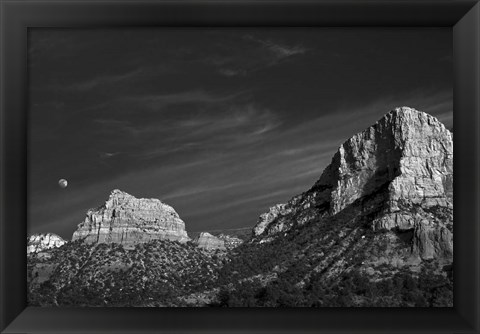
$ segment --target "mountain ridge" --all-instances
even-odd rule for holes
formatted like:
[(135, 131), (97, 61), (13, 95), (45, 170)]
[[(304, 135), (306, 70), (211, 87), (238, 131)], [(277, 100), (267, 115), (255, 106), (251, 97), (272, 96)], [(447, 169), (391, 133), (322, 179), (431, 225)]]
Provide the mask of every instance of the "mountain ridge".
[[(313, 217), (332, 217), (360, 198), (368, 196), (381, 190), (385, 196), (376, 205), (382, 210), (372, 222), (372, 229), (393, 229), (408, 230), (421, 223), (422, 215), (407, 214), (398, 206), (413, 205), (428, 208), (440, 207), (453, 211), (453, 144), (450, 132), (434, 117), (411, 108), (403, 107), (391, 111), (369, 128), (353, 136), (342, 144), (316, 183), (304, 193), (293, 197), (289, 202), (271, 207), (268, 212), (261, 215), (254, 229), (255, 238), (264, 235), (269, 236), (286, 231), (293, 226), (293, 221), (301, 225)], [(453, 253), (452, 238), (448, 229), (439, 233), (447, 239), (444, 244), (449, 253)], [(417, 235), (419, 241), (428, 233), (419, 228)], [(432, 255), (430, 251), (421, 252), (427, 257)], [(426, 245), (417, 245), (417, 249), (425, 249)], [(453, 224), (453, 220), (449, 219), (448, 224)], [(427, 223), (422, 229), (427, 229)]]
[[(203, 233), (196, 238), (197, 246), (191, 241), (169, 240), (165, 238), (140, 238), (123, 251), (123, 243), (86, 242), (82, 237), (61, 247), (46, 250), (49, 256), (40, 258), (33, 253), (29, 258), (29, 299), (33, 305), (71, 305), (78, 298), (82, 306), (95, 305), (125, 306), (130, 295), (134, 306), (312, 306), (316, 307), (333, 306), (453, 306), (453, 136), (434, 116), (403, 106), (391, 111), (370, 127), (345, 141), (312, 187), (283, 204), (277, 204), (260, 216), (249, 240), (238, 245), (235, 240)], [(104, 208), (87, 214), (88, 224), (107, 223), (118, 216), (109, 204)], [(123, 274), (122, 291), (116, 288), (117, 271)], [(79, 262), (72, 263), (70, 253), (82, 251)], [(181, 279), (162, 275), (176, 270), (182, 272)], [(228, 240), (233, 246), (220, 249), (209, 249), (213, 244), (225, 245)], [(88, 303), (83, 294), (104, 296)], [(129, 213), (119, 217), (123, 219), (133, 217)], [(77, 268), (91, 268), (84, 271)]]

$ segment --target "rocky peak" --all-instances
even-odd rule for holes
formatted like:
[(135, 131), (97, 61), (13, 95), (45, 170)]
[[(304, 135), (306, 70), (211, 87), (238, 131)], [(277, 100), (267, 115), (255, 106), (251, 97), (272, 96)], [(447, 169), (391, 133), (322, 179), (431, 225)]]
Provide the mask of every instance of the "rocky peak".
[(394, 110), (387, 114), (374, 125), (355, 135), (340, 146), (331, 163), (326, 169), (313, 188), (320, 189), (331, 189), (329, 201), (331, 214), (336, 214), (359, 198), (374, 192), (383, 186), (388, 186), (392, 201), (388, 204), (395, 208), (395, 201), (406, 199), (430, 206), (439, 204), (448, 205), (446, 199), (454, 195), (451, 187), (453, 171), (453, 143), (450, 131), (434, 117), (427, 114), (408, 107), (402, 107)]
[(157, 199), (137, 198), (120, 190), (116, 189), (111, 192), (109, 197), (103, 205), (96, 209), (88, 209), (85, 220), (79, 226), (73, 235), (72, 240), (81, 239), (89, 243), (119, 243), (128, 246), (156, 239), (161, 239), (176, 240), (181, 242), (185, 242), (189, 240), (187, 233), (185, 229), (185, 224), (173, 208)]
[(37, 253), (49, 249), (59, 247), (65, 244), (67, 242), (59, 236), (55, 234), (51, 233), (41, 233), (39, 234), (33, 234), (27, 238), (27, 254), (33, 253)]
[[(111, 191), (111, 192), (108, 199), (105, 203), (105, 207), (110, 208), (117, 206), (127, 205), (133, 201), (137, 200), (135, 197), (125, 192), (118, 189), (115, 189)], [(145, 199), (141, 199), (139, 200), (143, 200)]]
[(436, 238), (434, 244), (442, 244), (444, 254), (451, 253), (452, 236), (447, 226), (453, 224), (453, 141), (451, 132), (433, 116), (409, 107), (402, 107), (391, 111), (370, 127), (352, 137), (341, 145), (319, 179), (310, 190), (293, 198), (287, 203), (274, 206), (266, 213), (261, 215), (254, 231), (255, 236), (269, 237), (311, 220), (335, 216), (349, 206), (358, 205), (359, 214), (370, 214), (372, 229), (386, 229), (415, 230), (416, 236), (414, 240), (424, 240), (424, 246), (415, 245), (414, 249), (423, 250), (423, 254), (438, 254), (430, 249), (425, 251), (426, 239)]

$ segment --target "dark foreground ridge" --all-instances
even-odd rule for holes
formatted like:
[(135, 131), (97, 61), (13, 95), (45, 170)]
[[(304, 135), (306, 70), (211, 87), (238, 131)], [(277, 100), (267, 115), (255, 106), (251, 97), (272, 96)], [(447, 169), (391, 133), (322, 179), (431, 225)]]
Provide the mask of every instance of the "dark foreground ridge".
[(453, 306), (453, 141), (451, 132), (433, 116), (404, 106), (393, 110), (372, 126), (343, 143), (313, 187), (284, 204), (276, 205), (260, 217), (250, 237), (245, 241), (223, 234), (201, 233), (192, 241), (188, 236), (183, 222), (173, 208), (155, 199), (140, 199), (116, 190), (102, 207), (88, 211), (86, 220), (80, 224), (71, 242), (47, 247), (36, 247), (28, 256), (28, 296), (30, 305), (125, 306), (284, 306), (330, 307), (335, 306)]

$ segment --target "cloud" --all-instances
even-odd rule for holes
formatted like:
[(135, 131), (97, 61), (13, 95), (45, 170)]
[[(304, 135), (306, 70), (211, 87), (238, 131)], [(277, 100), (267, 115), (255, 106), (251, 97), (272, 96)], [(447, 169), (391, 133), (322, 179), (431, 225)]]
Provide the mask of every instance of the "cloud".
[(231, 40), (219, 45), (207, 55), (201, 56), (198, 61), (213, 67), (218, 74), (227, 77), (237, 77), (246, 76), (256, 71), (278, 65), (296, 56), (305, 54), (309, 49), (300, 44), (290, 45), (283, 42), (278, 42), (271, 39), (257, 37), (251, 34), (247, 35), (237, 36)]
[(304, 54), (308, 50), (301, 45), (289, 45), (283, 44), (267, 39), (263, 39), (257, 38), (251, 35), (246, 35), (242, 38), (249, 41), (252, 41), (261, 45), (273, 55), (274, 59), (273, 61), (276, 62), (295, 55)]
[(164, 194), (162, 198), (165, 200), (179, 199), (183, 199), (187, 197), (193, 197), (198, 196), (207, 193), (216, 192), (228, 190), (235, 188), (244, 186), (245, 182), (236, 182), (223, 184), (219, 185), (205, 184), (200, 186), (196, 186), (178, 189), (176, 189), (169, 193)]
[[(258, 195), (251, 196), (240, 196), (236, 199), (217, 203), (217, 205), (211, 206), (200, 206), (190, 212), (189, 215), (196, 216), (207, 215), (211, 215), (215, 213), (223, 215), (227, 211), (233, 212), (236, 207), (238, 209), (239, 207), (245, 210), (245, 205), (261, 201), (269, 203), (273, 203), (265, 207), (265, 211), (269, 209), (267, 208), (276, 204), (275, 198), (276, 200), (279, 196), (285, 199), (289, 199), (291, 197), (289, 193), (292, 189), (282, 189), (284, 190), (273, 191), (275, 192), (267, 191)], [(255, 221), (261, 212), (257, 213), (259, 214), (252, 215), (251, 219), (246, 223), (253, 227), (256, 221)]]
[(120, 154), (120, 152), (99, 152), (100, 157), (104, 159), (106, 159), (111, 158)]
[[(125, 122), (123, 118), (128, 119), (129, 123), (132, 118), (136, 120), (138, 114), (151, 112), (156, 114), (161, 113), (168, 112), (170, 107), (174, 107), (190, 105), (192, 111), (201, 108), (211, 108), (217, 105), (218, 106), (224, 105), (241, 98), (246, 93), (243, 91), (238, 91), (234, 93), (214, 93), (199, 89), (176, 92), (151, 94), (133, 94), (111, 98), (103, 102), (78, 111), (85, 112), (94, 113), (98, 115), (106, 114), (108, 117), (101, 118), (104, 123), (112, 123), (106, 125), (114, 125), (115, 121), (116, 123)], [(111, 118), (113, 109), (115, 118)]]
[(133, 153), (131, 153), (131, 156), (143, 159), (155, 159), (163, 157), (175, 153), (183, 152), (187, 152), (191, 150), (201, 146), (201, 144), (197, 143), (181, 143), (183, 144), (178, 144), (174, 146), (168, 147), (163, 147), (159, 148), (153, 147), (151, 148), (149, 147)]
[(253, 136), (265, 134), (279, 126), (280, 122), (277, 116), (273, 112), (268, 109), (260, 107), (252, 103), (241, 105), (233, 104), (226, 110), (218, 112), (206, 111), (186, 120), (182, 120), (178, 122), (178, 127), (183, 128), (187, 131), (186, 136), (211, 135), (222, 133), (234, 135), (239, 134), (243, 136)]
[(222, 75), (227, 77), (244, 76), (248, 74), (248, 71), (245, 69), (241, 69), (223, 68), (219, 68), (218, 71), (218, 73)]
[(68, 86), (64, 86), (63, 89), (83, 91), (95, 89), (99, 87), (104, 86), (121, 83), (123, 81), (131, 80), (133, 78), (137, 77), (143, 73), (144, 73), (144, 69), (137, 69), (125, 73), (115, 74), (108, 74), (97, 76), (88, 80), (83, 81), (74, 83)]
[(108, 135), (110, 134), (114, 136), (123, 135), (135, 135), (140, 131), (136, 128), (131, 121), (126, 121), (111, 119), (106, 119), (100, 118), (102, 119), (93, 119), (92, 122), (94, 126), (97, 125), (96, 129), (97, 133), (100, 133)]
[(238, 97), (241, 93), (230, 94), (226, 95), (216, 95), (200, 90), (193, 90), (184, 92), (165, 94), (159, 94), (139, 96), (129, 97), (122, 100), (126, 102), (133, 102), (144, 106), (153, 111), (161, 110), (162, 107), (175, 104), (176, 105), (181, 104), (192, 103), (201, 104), (199, 103), (207, 104), (224, 102)]
[[(95, 115), (109, 115), (106, 117), (97, 117), (91, 121), (98, 126), (98, 131), (118, 131), (135, 135), (147, 134), (159, 131), (168, 127), (173, 130), (182, 125), (181, 121), (174, 125), (171, 121), (175, 116), (176, 112), (170, 113), (169, 107), (190, 104), (188, 115), (193, 114), (197, 111), (203, 110), (207, 111), (224, 109), (233, 103), (234, 100), (242, 95), (242, 92), (231, 94), (214, 94), (199, 90), (194, 90), (175, 93), (157, 94), (118, 97), (77, 112), (95, 112)], [(185, 126), (190, 122), (196, 122), (192, 119), (188, 119), (184, 121)], [(165, 113), (164, 117), (159, 118), (157, 113)], [(113, 109), (115, 118), (111, 118)], [(147, 121), (142, 123), (140, 119), (146, 119)], [(156, 114), (148, 114), (153, 111)]]
[(123, 86), (127, 87), (133, 83), (135, 85), (142, 81), (148, 80), (154, 77), (161, 75), (175, 73), (177, 70), (171, 66), (164, 64), (147, 65), (137, 64), (132, 64), (128, 68), (118, 69), (116, 73), (113, 69), (104, 69), (96, 71), (92, 76), (86, 78), (76, 79), (70, 79), (70, 83), (66, 85), (54, 83), (46, 86), (51, 90), (58, 90), (83, 93), (91, 91), (95, 92), (105, 88), (106, 89), (115, 89), (115, 92)]
[(172, 153), (185, 152), (193, 152), (197, 153), (206, 152), (220, 153), (230, 150), (234, 150), (245, 145), (255, 143), (272, 134), (282, 124), (277, 114), (270, 110), (251, 103), (241, 104), (230, 102), (226, 104), (209, 105), (192, 112), (181, 115), (172, 114), (164, 117), (149, 118), (145, 121), (122, 121), (110, 119), (96, 119), (92, 122), (97, 125), (96, 130), (104, 139), (109, 150), (120, 150), (125, 151), (125, 147), (121, 148), (115, 148), (118, 135), (129, 135), (134, 144), (129, 156), (145, 159), (154, 159), (164, 157)]

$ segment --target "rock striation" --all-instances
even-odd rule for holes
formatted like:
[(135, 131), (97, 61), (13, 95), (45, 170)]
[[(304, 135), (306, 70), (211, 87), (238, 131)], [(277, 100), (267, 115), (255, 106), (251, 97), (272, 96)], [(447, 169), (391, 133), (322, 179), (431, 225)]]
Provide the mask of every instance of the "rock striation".
[(143, 243), (157, 239), (162, 239), (173, 240), (183, 242), (190, 240), (185, 229), (185, 224), (173, 208), (157, 199), (136, 198), (128, 193), (118, 190), (113, 190), (105, 204), (96, 209), (88, 210), (85, 220), (79, 224), (77, 230), (73, 233), (72, 240), (82, 239), (86, 243), (116, 243), (128, 246), (132, 246), (139, 243)]
[(207, 232), (201, 232), (198, 237), (196, 237), (193, 241), (193, 243), (197, 245), (197, 247), (202, 248), (208, 250), (214, 250), (218, 249), (220, 250), (224, 250), (226, 249), (224, 240), (214, 236), (211, 234)]
[(40, 234), (33, 234), (27, 238), (27, 254), (41, 252), (48, 249), (61, 247), (67, 242), (59, 236), (55, 234), (51, 233), (42, 233)]
[(354, 136), (342, 144), (318, 180), (310, 190), (291, 199), (288, 203), (275, 205), (266, 213), (261, 215), (253, 231), (254, 236), (265, 239), (312, 220), (333, 217), (337, 215), (347, 208), (357, 206), (358, 215), (368, 215), (372, 230), (389, 230), (414, 231), (412, 251), (424, 259), (439, 257), (451, 258), (453, 254), (453, 236), (452, 232), (453, 216), (453, 138), (451, 132), (439, 121), (435, 117), (408, 107), (402, 107), (391, 111), (372, 126)]

